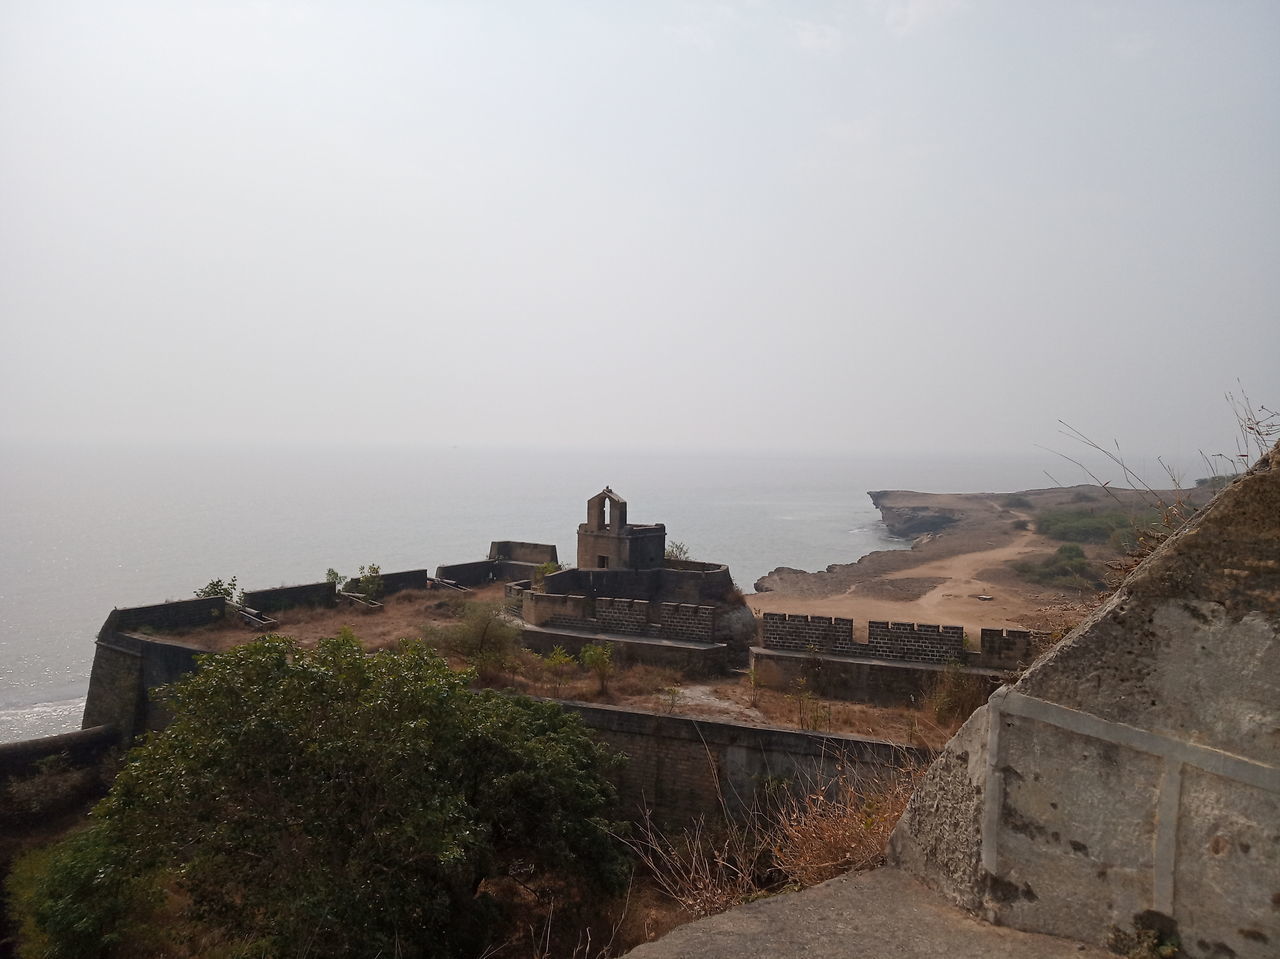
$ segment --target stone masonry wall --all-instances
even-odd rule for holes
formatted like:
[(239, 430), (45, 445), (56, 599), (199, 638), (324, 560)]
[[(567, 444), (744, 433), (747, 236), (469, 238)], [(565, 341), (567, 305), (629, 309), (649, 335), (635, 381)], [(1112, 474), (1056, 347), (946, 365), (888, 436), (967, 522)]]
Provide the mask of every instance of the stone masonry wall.
[(650, 627), (650, 604), (644, 600), (618, 599), (600, 597), (594, 601), (594, 622), (586, 628), (595, 628), (602, 632), (607, 632), (625, 635), (648, 635)]
[(625, 814), (649, 809), (661, 820), (689, 820), (725, 808), (732, 814), (745, 810), (764, 788), (786, 783), (797, 789), (807, 789), (842, 770), (856, 776), (883, 778), (906, 764), (928, 758), (925, 750), (840, 734), (825, 734), (704, 720), (615, 707), (568, 703), (595, 735), (628, 757), (615, 776)]
[(702, 642), (709, 642), (713, 641), (718, 611), (713, 607), (679, 603), (663, 603), (658, 605), (658, 635), (663, 638)]
[(1014, 668), (1030, 662), (1030, 654), (1032, 633), (1028, 630), (983, 628), (980, 632), (980, 648), (979, 665), (990, 668)]
[(265, 612), (272, 612), (300, 606), (331, 606), (335, 604), (337, 583), (328, 582), (315, 583), (258, 590), (245, 590), (244, 599), (245, 605), (252, 609)]
[[(642, 600), (618, 598), (540, 593), (522, 589), (523, 605), (522, 612), (524, 620), (532, 625), (608, 633), (624, 636), (650, 637), (707, 643), (714, 642), (717, 612), (714, 607), (672, 603), (655, 604)], [(515, 590), (509, 590), (508, 597), (514, 598)]]
[(762, 615), (763, 627), (763, 643), (766, 648), (802, 652), (834, 653), (844, 655), (856, 655), (853, 637), (853, 621), (845, 618), (767, 612)]
[(868, 625), (868, 642), (865, 647), (866, 655), (876, 658), (939, 663), (964, 662), (964, 629), (960, 626), (943, 626), (928, 624), (870, 621)]

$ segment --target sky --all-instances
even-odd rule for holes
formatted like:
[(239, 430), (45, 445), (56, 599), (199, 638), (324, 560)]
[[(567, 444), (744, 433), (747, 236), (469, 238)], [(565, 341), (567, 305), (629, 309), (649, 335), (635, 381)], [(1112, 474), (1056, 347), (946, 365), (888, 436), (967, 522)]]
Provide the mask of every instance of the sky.
[(1012, 452), (1059, 443), (1059, 421), (1140, 454), (1228, 449), (1236, 440), (1227, 391), (1280, 408), (1280, 3), (1265, 2), (896, 0), (829, 2), (179, 2), (0, 0), (0, 444), (201, 442), (212, 436), (272, 442), (699, 450)]

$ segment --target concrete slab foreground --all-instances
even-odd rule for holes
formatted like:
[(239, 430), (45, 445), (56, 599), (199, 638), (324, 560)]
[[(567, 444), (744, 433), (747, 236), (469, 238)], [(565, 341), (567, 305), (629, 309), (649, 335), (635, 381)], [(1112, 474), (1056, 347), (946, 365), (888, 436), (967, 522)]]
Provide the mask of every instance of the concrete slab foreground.
[(814, 888), (761, 900), (678, 928), (656, 942), (645, 944), (627, 953), (628, 959), (789, 959), (934, 959), (1115, 959), (1104, 950), (1063, 939), (994, 926), (972, 918), (905, 873), (889, 867), (842, 876)]

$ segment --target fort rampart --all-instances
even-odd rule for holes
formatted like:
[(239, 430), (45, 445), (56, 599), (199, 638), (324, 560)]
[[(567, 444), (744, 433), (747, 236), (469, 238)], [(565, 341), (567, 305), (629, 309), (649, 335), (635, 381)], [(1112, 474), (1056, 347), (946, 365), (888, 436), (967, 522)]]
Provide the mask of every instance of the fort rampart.
[(830, 781), (838, 775), (883, 779), (897, 774), (904, 766), (927, 761), (930, 754), (925, 750), (854, 736), (744, 725), (607, 706), (566, 703), (600, 739), (629, 757), (615, 776), (627, 812), (652, 809), (661, 815), (686, 821), (724, 807), (732, 814), (748, 809), (764, 788), (786, 784), (803, 790)]
[(551, 594), (525, 590), (522, 594), (522, 615), (525, 622), (534, 626), (557, 627), (627, 636), (643, 636), (707, 643), (714, 642), (717, 612), (716, 607), (676, 603), (653, 603), (643, 600), (622, 598)]

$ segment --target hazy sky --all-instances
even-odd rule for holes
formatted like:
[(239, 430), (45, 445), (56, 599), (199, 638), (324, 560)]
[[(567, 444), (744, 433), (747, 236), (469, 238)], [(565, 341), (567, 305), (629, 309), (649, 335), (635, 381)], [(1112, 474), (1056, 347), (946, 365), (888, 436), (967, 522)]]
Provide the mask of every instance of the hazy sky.
[(1234, 426), (1222, 394), (1243, 385), (1259, 403), (1280, 404), (1280, 2), (885, 0), (865, 2), (457, 2), (235, 3), (0, 0), (0, 439), (360, 439), (381, 443), (825, 450), (1022, 449), (1055, 441), (1058, 418), (1142, 452), (1229, 445)]

